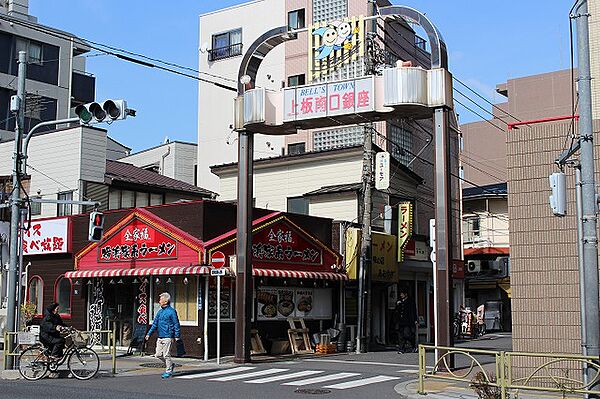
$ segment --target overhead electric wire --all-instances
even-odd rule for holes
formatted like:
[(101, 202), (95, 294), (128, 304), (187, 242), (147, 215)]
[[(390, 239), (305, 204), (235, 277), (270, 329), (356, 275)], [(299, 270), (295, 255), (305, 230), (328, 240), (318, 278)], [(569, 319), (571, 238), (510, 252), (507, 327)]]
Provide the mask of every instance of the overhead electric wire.
[[(66, 40), (78, 39), (81, 43), (93, 49), (106, 54), (111, 55), (120, 59), (147, 67), (154, 68), (169, 72), (203, 82), (208, 83), (227, 90), (237, 92), (237, 88), (233, 87), (184, 72), (175, 69), (133, 58), (110, 50), (103, 48), (99, 45), (80, 37), (75, 37), (65, 34), (61, 34), (48, 28), (41, 27), (40, 25), (34, 24), (0, 15), (0, 20), (4, 20), (52, 36)], [(161, 64), (170, 65), (177, 65), (166, 61), (160, 61)], [(178, 69), (189, 69), (191, 68), (178, 65)], [(220, 79), (229, 80), (233, 79), (218, 76)], [(110, 49), (111, 46), (105, 45), (100, 45)], [(193, 70), (195, 72), (205, 74), (202, 72)], [(126, 50), (121, 51), (126, 53)], [(144, 58), (149, 60), (149, 57)], [(214, 77), (218, 75), (211, 75)]]
[(497, 129), (504, 133), (506, 132), (503, 128), (494, 123), (490, 120), (484, 117), (480, 114), (457, 99), (455, 97), (454, 100), (455, 101), (466, 109), (470, 111), (472, 113), (478, 116), (484, 121), (493, 126)]

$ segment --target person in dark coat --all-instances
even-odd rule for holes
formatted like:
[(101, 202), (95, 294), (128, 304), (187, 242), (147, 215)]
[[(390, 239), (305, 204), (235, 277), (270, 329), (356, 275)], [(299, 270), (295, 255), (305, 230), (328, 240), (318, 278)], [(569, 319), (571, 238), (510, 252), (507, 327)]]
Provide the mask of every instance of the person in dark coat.
[(50, 352), (50, 356), (57, 358), (62, 357), (66, 339), (61, 336), (60, 331), (64, 328), (66, 328), (62, 319), (59, 314), (59, 303), (53, 303), (46, 308), (44, 317), (40, 325), (40, 341), (46, 346), (47, 346)]
[(415, 347), (414, 338), (416, 332), (417, 322), (416, 308), (415, 304), (408, 295), (408, 291), (404, 288), (399, 291), (399, 299), (396, 304), (394, 312), (396, 333), (398, 338), (398, 353), (413, 352)]

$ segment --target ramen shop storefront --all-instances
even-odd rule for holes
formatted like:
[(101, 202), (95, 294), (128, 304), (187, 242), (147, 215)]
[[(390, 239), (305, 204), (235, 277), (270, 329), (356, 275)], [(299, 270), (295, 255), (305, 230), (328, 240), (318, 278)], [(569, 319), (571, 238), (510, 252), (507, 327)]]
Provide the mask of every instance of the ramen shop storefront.
[(203, 252), (201, 241), (175, 226), (144, 209), (136, 209), (124, 217), (106, 232), (101, 242), (88, 245), (75, 255), (75, 270), (65, 274), (75, 284), (87, 287), (86, 309), (87, 329), (92, 330), (106, 329), (114, 323), (117, 333), (117, 345), (127, 347), (136, 339), (142, 338), (158, 309), (158, 295), (163, 292), (170, 292), (172, 305), (178, 313), (182, 327), (182, 337), (188, 353), (193, 356), (202, 356), (202, 346), (196, 342), (202, 335), (203, 316), (202, 303), (205, 276), (209, 273), (209, 267), (202, 266)]
[[(286, 331), (289, 327), (288, 318), (303, 318), (311, 334), (334, 326), (335, 320), (340, 320), (340, 311), (341, 307), (340, 294), (343, 281), (347, 279), (341, 264), (341, 256), (335, 251), (304, 230), (283, 214), (278, 212), (256, 220), (253, 224), (252, 253), (253, 275), (253, 301), (252, 328), (257, 330), (268, 353), (273, 354), (288, 353), (290, 349)], [(236, 231), (233, 230), (204, 244), (208, 260), (216, 250), (224, 253), (230, 276), (222, 279), (222, 292), (226, 292), (226, 297), (221, 299), (221, 317), (231, 324), (227, 327), (222, 325), (222, 331), (227, 336), (233, 333), (235, 279), (235, 268)], [(209, 301), (209, 343), (214, 339), (214, 325), (213, 321), (216, 316), (216, 299), (213, 287), (215, 283), (214, 278), (210, 278)], [(227, 347), (227, 341), (222, 341), (222, 347)]]

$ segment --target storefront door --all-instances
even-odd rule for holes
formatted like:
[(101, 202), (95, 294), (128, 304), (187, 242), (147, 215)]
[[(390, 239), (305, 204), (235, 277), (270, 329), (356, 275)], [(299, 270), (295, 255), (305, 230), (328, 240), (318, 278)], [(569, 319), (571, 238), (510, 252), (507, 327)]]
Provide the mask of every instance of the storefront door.
[[(129, 346), (132, 336), (135, 323), (136, 314), (134, 306), (136, 300), (137, 290), (131, 279), (112, 279), (104, 283), (105, 315), (105, 320), (109, 323), (115, 322), (117, 346)], [(106, 328), (110, 327), (106, 324)]]

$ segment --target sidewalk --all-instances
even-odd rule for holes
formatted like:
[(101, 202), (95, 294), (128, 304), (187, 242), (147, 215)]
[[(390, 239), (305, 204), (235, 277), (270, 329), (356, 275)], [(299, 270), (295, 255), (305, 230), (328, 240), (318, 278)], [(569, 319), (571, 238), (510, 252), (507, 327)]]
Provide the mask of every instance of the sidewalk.
[[(426, 395), (417, 394), (418, 380), (411, 380), (396, 385), (394, 389), (399, 394), (401, 399), (479, 399), (472, 388), (470, 388), (463, 383), (457, 383), (450, 381), (425, 381)], [(506, 398), (531, 399), (539, 399), (546, 398), (550, 399), (569, 398), (582, 398), (582, 395), (567, 395), (546, 393), (531, 391), (520, 393), (516, 396), (513, 392)]]

